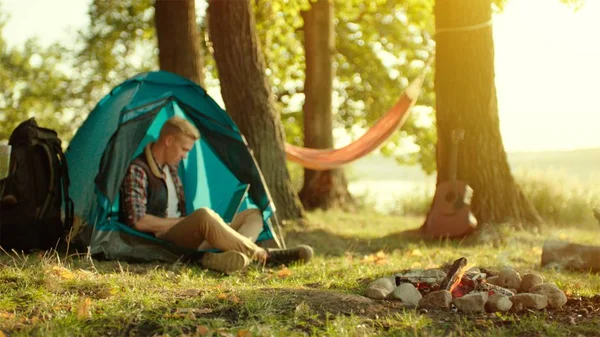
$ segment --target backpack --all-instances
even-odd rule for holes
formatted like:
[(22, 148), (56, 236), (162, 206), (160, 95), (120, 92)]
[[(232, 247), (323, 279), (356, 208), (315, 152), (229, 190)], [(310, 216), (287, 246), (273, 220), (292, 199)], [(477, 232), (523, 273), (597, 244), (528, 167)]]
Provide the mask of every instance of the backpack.
[[(43, 249), (56, 248), (59, 242), (64, 242), (73, 222), (73, 203), (68, 194), (69, 186), (69, 180), (67, 163), (61, 145), (61, 141), (54, 130), (39, 127), (35, 119), (31, 118), (18, 125), (14, 130), (9, 139), (9, 143), (12, 147), (8, 177), (0, 182), (0, 246), (7, 251), (11, 249), (26, 251), (34, 249)], [(64, 221), (61, 216), (63, 199), (65, 208)]]

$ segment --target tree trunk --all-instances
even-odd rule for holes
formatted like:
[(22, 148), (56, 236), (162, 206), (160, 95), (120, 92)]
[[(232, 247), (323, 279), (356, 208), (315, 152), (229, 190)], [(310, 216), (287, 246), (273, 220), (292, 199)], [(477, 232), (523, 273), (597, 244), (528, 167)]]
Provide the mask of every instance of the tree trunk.
[(509, 167), (500, 132), (495, 82), (494, 61), (494, 48), (491, 25), (481, 26), (466, 30), (443, 31), (447, 29), (477, 25), (491, 21), (491, 0), (438, 0), (435, 7), (436, 27), (438, 31), (436, 38), (436, 69), (435, 78), (437, 130), (438, 135), (437, 152), (438, 183), (448, 180), (450, 171), (451, 133), (453, 128), (461, 128), (465, 130), (465, 139), (460, 143), (458, 163), (458, 180), (463, 180), (473, 188), (474, 192), (471, 206), (474, 214), (480, 223), (500, 223), (504, 222), (525, 223), (537, 223), (541, 221), (540, 216), (515, 182)]
[(237, 124), (253, 150), (260, 167), (264, 174), (266, 182), (280, 217), (284, 219), (293, 219), (303, 216), (303, 208), (293, 187), (286, 164), (284, 145), (284, 133), (279, 114), (274, 107), (274, 100), (265, 75), (265, 63), (255, 30), (254, 17), (248, 0), (210, 0), (208, 8), (208, 27), (220, 80), (222, 96), (228, 112)]
[(164, 0), (156, 0), (155, 5), (155, 23), (158, 42), (159, 54), (159, 61), (160, 69), (172, 72), (178, 74), (191, 80), (204, 87), (204, 66), (200, 48), (201, 41), (199, 37), (198, 27), (196, 23), (195, 0), (180, 0), (176, 1)]
[[(306, 76), (304, 88), (305, 102), (303, 107), (304, 117), (304, 147), (325, 149), (334, 147), (332, 129), (332, 101), (333, 67), (332, 58), (335, 47), (333, 16), (334, 11), (333, 4), (330, 0), (319, 0), (311, 5), (310, 10), (302, 12), (304, 36), (304, 41), (306, 69)], [(305, 169), (303, 187), (299, 194), (302, 203), (306, 209), (326, 208), (341, 206), (351, 201), (343, 169), (323, 171), (316, 171)]]

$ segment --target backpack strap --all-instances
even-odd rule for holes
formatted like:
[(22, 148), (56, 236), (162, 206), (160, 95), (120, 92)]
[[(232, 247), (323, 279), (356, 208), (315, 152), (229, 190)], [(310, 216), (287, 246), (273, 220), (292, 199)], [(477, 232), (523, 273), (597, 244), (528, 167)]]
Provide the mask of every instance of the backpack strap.
[(65, 207), (65, 213), (64, 228), (66, 234), (71, 230), (73, 224), (74, 218), (74, 205), (72, 199), (70, 198), (69, 191), (70, 181), (67, 161), (65, 156), (60, 147), (60, 145), (55, 145), (58, 146), (57, 152), (59, 156), (60, 161), (63, 195)]
[(45, 214), (49, 206), (56, 187), (56, 183), (54, 177), (55, 177), (53, 155), (51, 150), (49, 146), (45, 142), (34, 139), (32, 145), (41, 147), (47, 155), (49, 170), (49, 175), (50, 179), (48, 188), (48, 192), (44, 201), (43, 205), (40, 209), (36, 215), (36, 217), (39, 221)]

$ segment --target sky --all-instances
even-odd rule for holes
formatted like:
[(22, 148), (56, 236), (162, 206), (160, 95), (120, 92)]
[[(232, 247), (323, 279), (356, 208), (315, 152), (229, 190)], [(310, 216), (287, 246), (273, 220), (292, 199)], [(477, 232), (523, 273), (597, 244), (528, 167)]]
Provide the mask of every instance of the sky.
[[(600, 147), (600, 104), (596, 101), (600, 95), (600, 40), (597, 35), (600, 31), (600, 0), (585, 0), (584, 6), (577, 12), (555, 0), (509, 0), (503, 12), (493, 17), (496, 82), (502, 136), (507, 151), (569, 150), (579, 148)], [(0, 0), (3, 12), (10, 15), (2, 36), (13, 46), (22, 45), (29, 37), (36, 37), (45, 45), (57, 41), (67, 45), (75, 43), (75, 31), (85, 27), (89, 22), (87, 16), (89, 0)], [(204, 0), (197, 0), (198, 8), (205, 6)]]

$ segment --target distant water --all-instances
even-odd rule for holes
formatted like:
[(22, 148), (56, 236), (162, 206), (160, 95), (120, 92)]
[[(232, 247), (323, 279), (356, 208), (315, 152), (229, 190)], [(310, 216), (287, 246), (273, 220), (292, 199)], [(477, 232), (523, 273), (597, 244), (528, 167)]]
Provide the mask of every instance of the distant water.
[[(384, 157), (380, 155), (372, 155), (357, 161), (348, 167), (347, 172), (349, 179), (349, 191), (356, 196), (363, 196), (379, 210), (385, 212), (395, 209), (402, 197), (420, 195), (427, 195), (432, 196), (435, 190), (435, 183), (436, 175), (427, 175), (417, 166), (407, 166), (399, 165), (391, 158)], [(526, 172), (541, 174), (549, 179), (558, 179), (568, 187), (579, 184), (596, 189), (600, 188), (600, 148), (565, 151), (525, 152), (508, 153), (509, 162), (513, 173)]]

